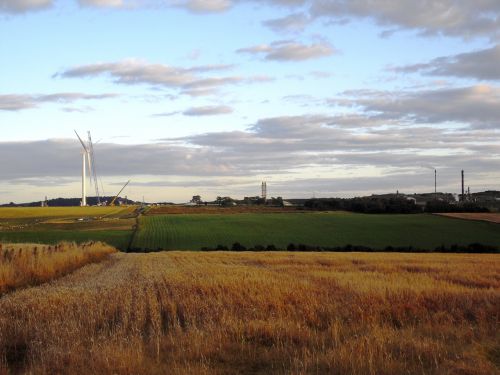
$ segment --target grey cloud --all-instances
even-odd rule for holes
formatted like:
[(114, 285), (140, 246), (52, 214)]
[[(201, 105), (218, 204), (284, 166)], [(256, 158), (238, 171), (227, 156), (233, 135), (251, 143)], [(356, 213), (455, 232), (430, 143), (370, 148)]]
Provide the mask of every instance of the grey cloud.
[(294, 13), (282, 18), (273, 19), (262, 22), (266, 26), (277, 32), (298, 32), (303, 30), (311, 21), (309, 17), (305, 14), (301, 13)]
[[(283, 179), (302, 189), (309, 189), (307, 183), (302, 183), (299, 171), (313, 171), (317, 168), (330, 176), (336, 171), (344, 171), (345, 176), (357, 170), (356, 174), (345, 187), (366, 179), (366, 189), (374, 189), (378, 186), (385, 189), (401, 189), (412, 176), (426, 173), (421, 171), (423, 165), (434, 165), (440, 170), (450, 170), (450, 178), (440, 171), (440, 184), (447, 180), (455, 181), (456, 177), (454, 173), (464, 168), (492, 185), (500, 168), (500, 133), (494, 129), (456, 129), (444, 127), (394, 125), (389, 128), (351, 128), (340, 125), (338, 116), (319, 115), (291, 116), (261, 119), (244, 131), (216, 132), (175, 139), (167, 139), (155, 144), (122, 145), (109, 143), (100, 143), (95, 147), (97, 165), (102, 176), (128, 176), (139, 182), (142, 176), (184, 176), (186, 181), (214, 177), (246, 181), (264, 175), (274, 175), (276, 179)], [(0, 142), (0, 160), (16, 160), (15, 166), (11, 163), (0, 163), (1, 182), (18, 181), (25, 179), (79, 178), (81, 158), (79, 143), (74, 140), (48, 140), (35, 142)], [(372, 180), (365, 174), (367, 170), (377, 172), (381, 177)], [(399, 174), (394, 183), (388, 183), (389, 179)], [(361, 125), (365, 121), (360, 113), (358, 121)], [(319, 182), (310, 188), (318, 191)], [(334, 187), (332, 191), (340, 191)]]
[(81, 6), (91, 6), (105, 8), (121, 8), (125, 9), (144, 8), (173, 7), (182, 8), (193, 13), (211, 13), (224, 11), (230, 8), (233, 4), (231, 0), (77, 0)]
[(178, 6), (182, 7), (192, 12), (199, 13), (204, 13), (219, 12), (224, 11), (230, 8), (232, 4), (231, 0), (187, 0), (178, 2)]
[[(208, 149), (181, 146), (169, 143), (129, 145), (123, 145), (108, 143), (100, 143), (95, 146), (96, 160), (99, 172), (104, 176), (167, 175), (196, 175), (201, 176), (238, 174), (228, 162)], [(47, 140), (30, 142), (0, 142), (0, 160), (16, 160), (16, 163), (0, 163), (0, 181), (6, 181), (24, 178), (44, 178), (48, 176), (60, 178), (79, 177), (81, 169), (81, 157), (79, 143), (73, 140)]]
[(156, 117), (169, 117), (174, 116), (182, 112), (176, 111), (171, 111), (173, 112), (169, 112), (154, 114), (151, 116)]
[(488, 85), (476, 85), (470, 87), (450, 88), (412, 92), (353, 91), (345, 93), (349, 98), (345, 100), (332, 100), (333, 104), (349, 105), (361, 107), (366, 112), (377, 118), (390, 119), (412, 123), (433, 123), (456, 122), (479, 128), (500, 128), (500, 88)]
[(92, 107), (86, 106), (84, 107), (79, 107), (81, 108), (73, 107), (66, 107), (62, 108), (62, 111), (70, 113), (87, 113), (92, 111), (93, 109)]
[(250, 47), (238, 49), (236, 52), (241, 53), (246, 53), (259, 56), (263, 55), (264, 59), (268, 60), (285, 61), (300, 61), (330, 56), (335, 53), (335, 49), (330, 44), (325, 42), (315, 43), (309, 45), (291, 41), (278, 41), (270, 44), (257, 45)]
[(40, 10), (53, 6), (53, 0), (0, 0), (0, 12), (11, 13), (24, 13), (24, 12)]
[[(246, 153), (248, 162), (269, 158), (272, 152), (274, 157), (283, 156), (290, 158), (301, 156), (297, 160), (301, 159), (309, 163), (318, 162), (326, 158), (331, 162), (346, 152), (357, 154), (392, 152), (405, 153), (416, 159), (423, 158), (415, 154), (415, 150), (426, 151), (436, 149), (448, 149), (448, 156), (468, 148), (476, 152), (472, 147), (481, 143), (485, 146), (490, 145), (495, 146), (500, 142), (499, 135), (495, 130), (482, 130), (456, 131), (452, 132), (447, 129), (427, 127), (419, 127), (395, 126), (388, 129), (380, 128), (367, 129), (363, 132), (359, 132), (359, 126), (355, 129), (338, 125), (340, 118), (333, 116), (313, 115), (315, 116), (296, 116), (272, 118), (259, 120), (246, 131), (238, 131), (200, 134), (180, 139), (193, 145), (240, 153)], [(389, 156), (386, 161), (390, 164), (399, 162), (404, 159), (398, 157), (391, 161)], [(366, 120), (360, 116), (357, 122), (361, 124)], [(348, 158), (342, 162), (348, 162)]]
[(500, 44), (491, 48), (447, 57), (440, 57), (433, 60), (428, 63), (417, 64), (396, 68), (394, 71), (406, 73), (422, 72), (423, 74), (439, 76), (453, 76), (463, 78), (473, 78), (481, 80), (500, 80)]
[(116, 83), (129, 85), (142, 84), (146, 84), (158, 87), (165, 87), (179, 90), (183, 93), (195, 96), (200, 95), (208, 95), (212, 94), (225, 85), (233, 85), (247, 81), (243, 77), (233, 76), (214, 77), (203, 75), (203, 74), (230, 69), (231, 65), (208, 65), (189, 68), (183, 68), (160, 64), (152, 64), (136, 60), (125, 60), (125, 61), (113, 63), (101, 63), (85, 65), (69, 69), (56, 74), (55, 77), (70, 78), (82, 78), (99, 76), (104, 75), (112, 77)]
[(425, 35), (434, 35), (438, 34), (468, 38), (478, 36), (485, 36), (493, 39), (499, 37), (500, 23), (500, 3), (496, 0), (467, 1), (447, 0), (435, 0), (425, 1), (403, 0), (396, 1), (378, 0), (310, 0), (312, 14), (317, 17), (338, 19), (348, 17), (372, 19), (380, 25), (405, 29), (414, 29)]
[(81, 100), (99, 100), (117, 97), (119, 94), (94, 94), (72, 93), (54, 93), (56, 94), (34, 95), (20, 95), (14, 94), (0, 95), (0, 110), (9, 111), (16, 111), (38, 107), (41, 103), (70, 103)]
[(182, 113), (186, 116), (209, 116), (218, 115), (229, 114), (233, 112), (232, 108), (228, 106), (205, 106), (203, 107), (193, 107), (186, 110)]

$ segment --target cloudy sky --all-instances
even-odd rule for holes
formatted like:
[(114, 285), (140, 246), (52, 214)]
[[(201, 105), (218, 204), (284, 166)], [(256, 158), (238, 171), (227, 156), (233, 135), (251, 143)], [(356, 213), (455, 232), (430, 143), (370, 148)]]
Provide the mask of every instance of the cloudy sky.
[(131, 199), (183, 202), (200, 193), (207, 200), (219, 195), (259, 195), (261, 180), (267, 180), (269, 195), (289, 197), (334, 196), (348, 197), (381, 192), (432, 192), (434, 168), (438, 171), (438, 190), (458, 193), (462, 168), (472, 192), (500, 188), (500, 4), (499, 0), (392, 0), (0, 0), (0, 203), (79, 196), (81, 151), (73, 129), (84, 135), (90, 130), (94, 139), (97, 167), (105, 193), (113, 195), (128, 178), (133, 180), (126, 193)]

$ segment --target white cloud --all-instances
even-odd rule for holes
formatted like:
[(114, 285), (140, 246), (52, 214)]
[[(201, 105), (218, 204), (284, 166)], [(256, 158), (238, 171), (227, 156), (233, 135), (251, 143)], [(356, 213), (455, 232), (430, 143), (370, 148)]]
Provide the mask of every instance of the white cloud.
[(125, 6), (125, 5), (123, 0), (78, 0), (79, 4), (83, 6), (87, 6), (106, 7), (121, 7)]
[(119, 62), (90, 64), (68, 69), (58, 73), (54, 76), (65, 78), (79, 78), (94, 77), (103, 75), (112, 77), (116, 83), (129, 85), (146, 84), (154, 86), (160, 86), (179, 90), (183, 93), (194, 96), (203, 95), (211, 95), (224, 86), (247, 82), (244, 77), (234, 76), (216, 76), (206, 75), (218, 71), (229, 70), (233, 66), (227, 65), (207, 65), (188, 68), (178, 67), (160, 64), (153, 64), (137, 60), (126, 60)]

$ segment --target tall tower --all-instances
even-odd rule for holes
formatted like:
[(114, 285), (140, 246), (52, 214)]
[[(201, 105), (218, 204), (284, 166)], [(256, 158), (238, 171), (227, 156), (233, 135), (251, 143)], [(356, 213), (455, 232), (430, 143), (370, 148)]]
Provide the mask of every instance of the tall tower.
[(267, 184), (264, 180), (261, 185), (261, 197), (264, 199), (268, 198), (267, 197)]

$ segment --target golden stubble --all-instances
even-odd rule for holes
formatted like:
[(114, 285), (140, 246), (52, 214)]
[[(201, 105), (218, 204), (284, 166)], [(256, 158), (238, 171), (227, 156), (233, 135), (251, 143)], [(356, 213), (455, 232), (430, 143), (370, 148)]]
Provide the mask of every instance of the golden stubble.
[(150, 254), (112, 254), (107, 261), (89, 265), (51, 283), (10, 293), (0, 299), (0, 373), (145, 374), (421, 374), (498, 374), (499, 356), (500, 267), (498, 255), (353, 253), (302, 253), (166, 252)]

